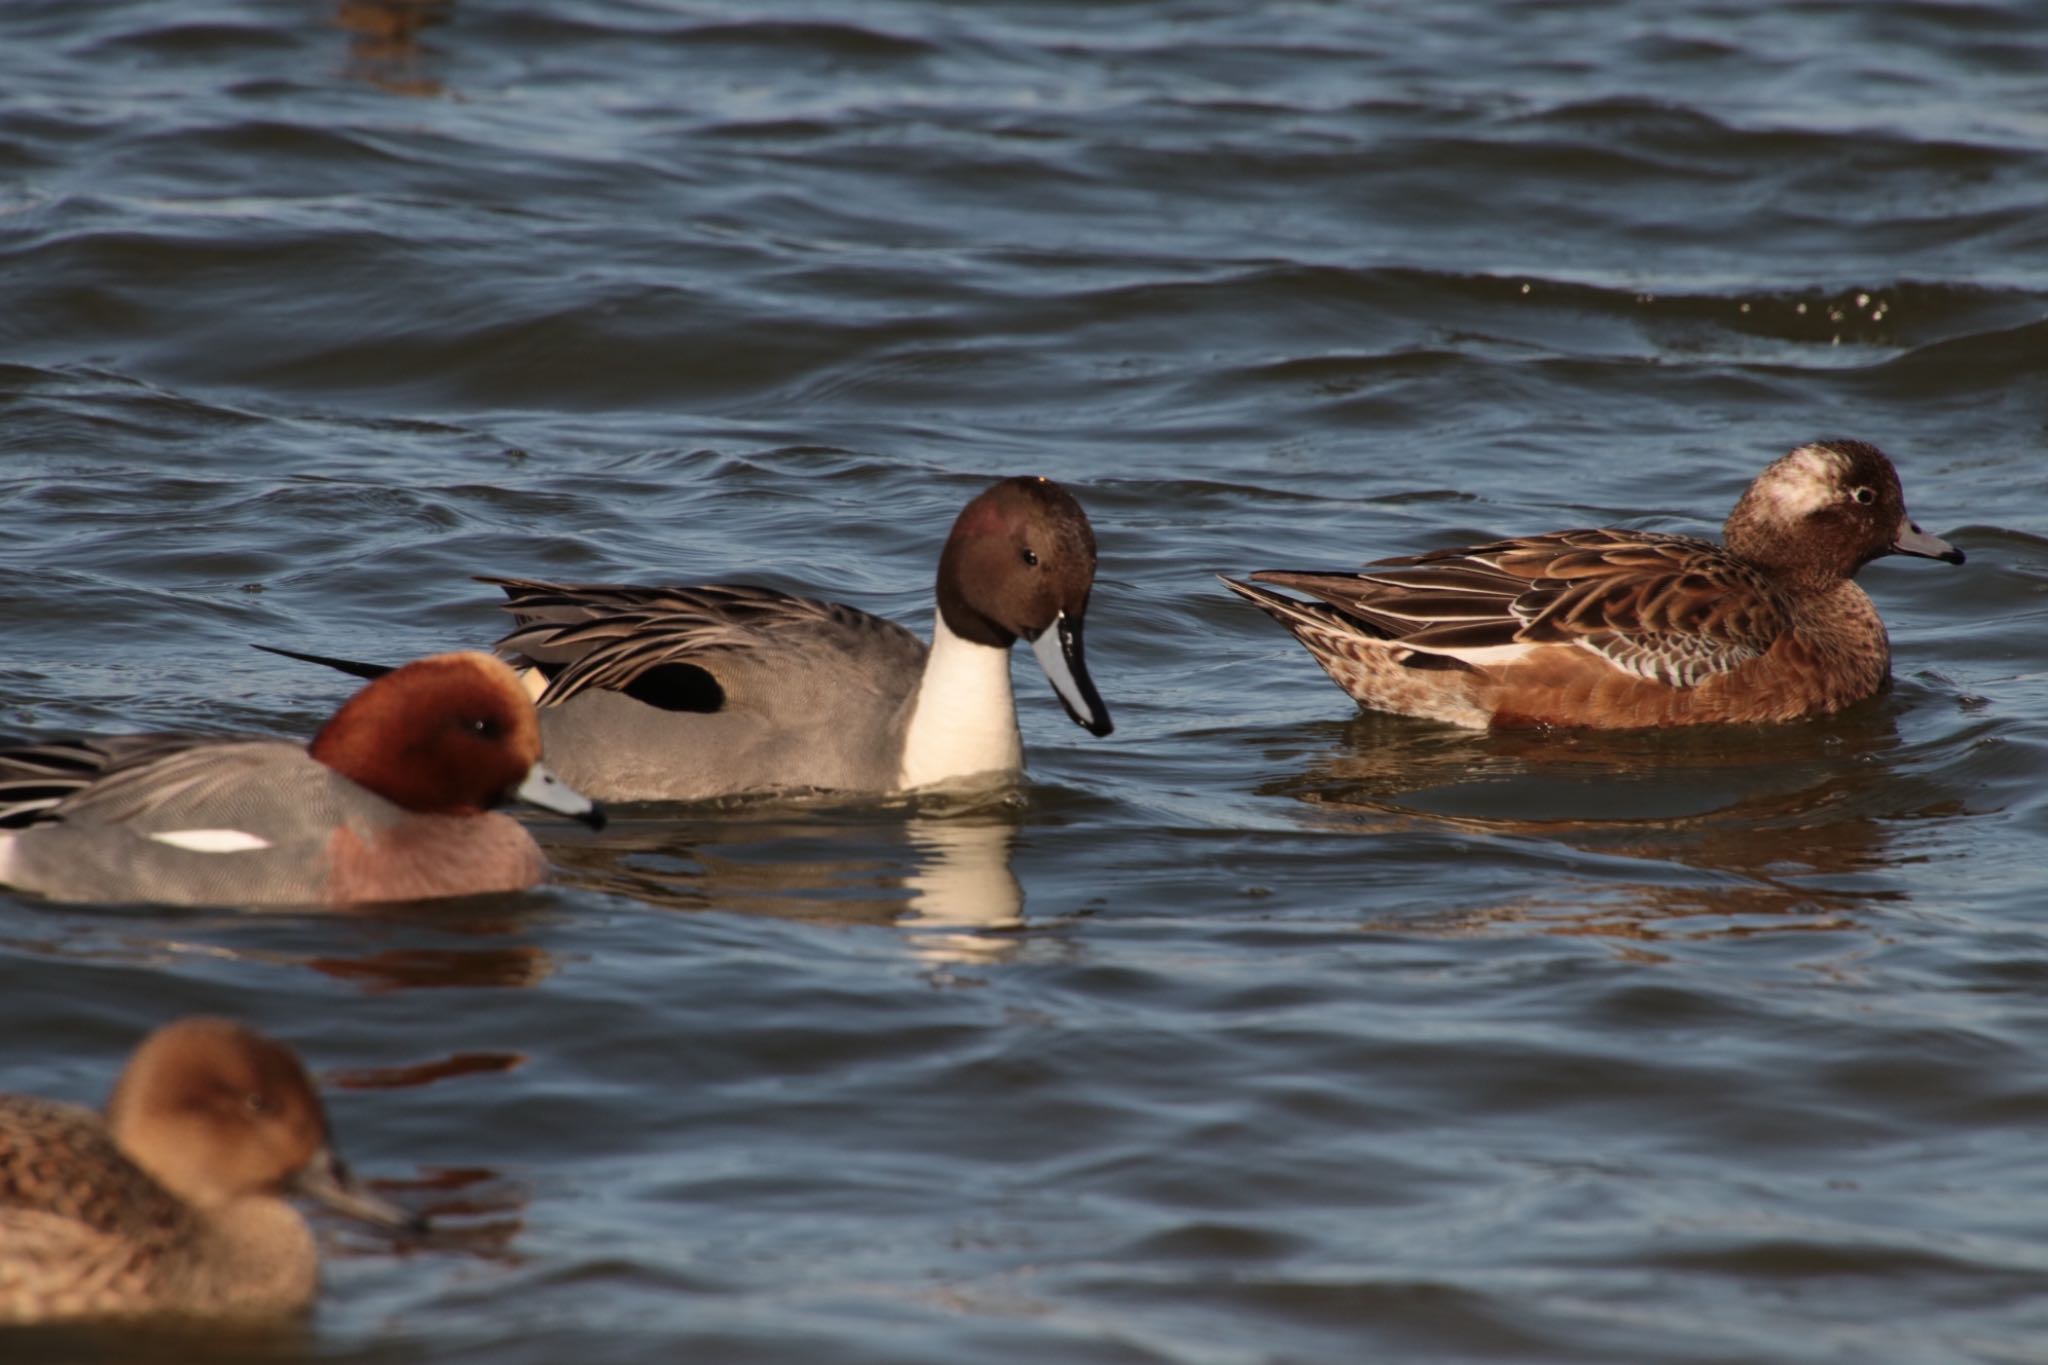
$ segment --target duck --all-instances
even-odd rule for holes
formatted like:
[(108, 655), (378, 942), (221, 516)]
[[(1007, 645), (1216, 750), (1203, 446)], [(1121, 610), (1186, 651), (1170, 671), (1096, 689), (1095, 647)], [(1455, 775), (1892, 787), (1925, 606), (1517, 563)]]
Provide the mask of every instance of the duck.
[[(971, 498), (956, 518), (939, 557), (930, 645), (903, 626), (836, 601), (734, 583), (669, 586), (561, 584), (520, 577), (482, 576), (477, 580), (502, 589), (515, 625), (494, 647), (517, 670), (536, 704), (550, 762), (575, 788), (610, 802), (685, 801), (771, 793), (886, 794), (1014, 781), (1024, 766), (1009, 664), (1013, 644), (1026, 641), (1071, 720), (1096, 737), (1112, 734), (1114, 723), (1085, 665), (1084, 624), (1098, 560), (1092, 525), (1077, 499), (1050, 478), (1021, 476), (1001, 479)], [(259, 645), (266, 650), (368, 676), (382, 666)]]
[(301, 1061), (292, 1048), (230, 1019), (195, 1015), (162, 1026), (137, 1047), (115, 1085), (104, 1117), (84, 1106), (21, 1095), (0, 1095), (0, 1324), (170, 1316), (201, 1319), (288, 1316), (308, 1308), (318, 1289), (318, 1258), (311, 1230), (285, 1196), (302, 1195), (371, 1225), (418, 1234), (427, 1222), (365, 1190), (336, 1156), (325, 1111)]
[(63, 740), (0, 750), (0, 884), (56, 901), (180, 905), (344, 905), (524, 890), (545, 879), (547, 863), (528, 829), (495, 808), (513, 799), (601, 826), (604, 808), (559, 779), (541, 762), (541, 733), (533, 705), (510, 667), (489, 654), (471, 651), (431, 656), (391, 670), (348, 698), (308, 744), (250, 735), (145, 734)]
[(1724, 544), (1684, 535), (1613, 528), (1563, 531), (1375, 561), (1357, 572), (1264, 570), (1222, 583), (1287, 628), (1341, 688), (1365, 708), (1473, 727), (1639, 728), (1722, 723), (1782, 723), (1831, 714), (1877, 693), (1889, 680), (1890, 642), (1877, 609), (1853, 577), (1869, 561), (1893, 553), (1963, 564), (1964, 553), (1911, 520), (1894, 464), (1880, 448), (1861, 440), (1827, 439), (1804, 443), (1770, 464), (1745, 490), (1724, 524)]

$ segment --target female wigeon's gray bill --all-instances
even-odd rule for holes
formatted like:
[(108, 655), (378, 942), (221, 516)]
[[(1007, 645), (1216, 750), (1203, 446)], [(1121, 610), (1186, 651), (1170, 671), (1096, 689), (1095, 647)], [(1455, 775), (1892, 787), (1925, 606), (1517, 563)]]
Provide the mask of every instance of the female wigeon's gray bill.
[(547, 864), (529, 832), (495, 808), (515, 798), (600, 826), (604, 811), (541, 765), (541, 729), (533, 706), (510, 667), (486, 653), (436, 655), (387, 672), (349, 698), (307, 746), (256, 737), (134, 736), (56, 743), (0, 754), (0, 882), (58, 900), (174, 904), (349, 904), (521, 890), (544, 879)]
[(1864, 441), (1830, 440), (1802, 445), (1768, 467), (1748, 488), (1725, 523), (1725, 547), (1689, 537), (1612, 529), (1562, 532), (1375, 562), (1357, 573), (1260, 571), (1251, 578), (1306, 593), (1311, 601), (1225, 578), (1225, 584), (1287, 627), (1340, 686), (1367, 707), (1476, 727), (1522, 725), (1613, 727), (1784, 721), (1832, 713), (1877, 692), (1889, 677), (1889, 644), (1875, 607), (1852, 577), (1869, 560), (1895, 552), (1963, 564), (1963, 552), (1912, 523), (1890, 459)]
[(1957, 565), (1965, 563), (1965, 554), (1944, 540), (1927, 533), (1909, 519), (1902, 519), (1891, 545), (1892, 551), (1902, 554), (1936, 559)]
[(302, 1064), (289, 1047), (228, 1020), (194, 1016), (160, 1028), (138, 1047), (112, 1092), (105, 1119), (82, 1107), (23, 1096), (0, 1096), (0, 1295), (0, 1323), (149, 1316), (264, 1317), (301, 1312), (317, 1290), (318, 1262), (314, 1239), (303, 1218), (280, 1196), (305, 1192), (343, 1213), (384, 1227), (423, 1231), (426, 1221), (360, 1189), (333, 1156), (327, 1114)]

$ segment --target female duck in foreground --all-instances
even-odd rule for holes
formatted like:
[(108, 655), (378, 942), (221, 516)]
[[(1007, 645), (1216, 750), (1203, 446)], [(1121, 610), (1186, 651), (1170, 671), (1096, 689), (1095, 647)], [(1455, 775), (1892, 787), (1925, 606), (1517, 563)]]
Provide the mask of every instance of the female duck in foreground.
[(1478, 728), (1541, 725), (1613, 728), (1724, 722), (1775, 722), (1831, 713), (1878, 692), (1890, 672), (1888, 640), (1880, 616), (1852, 576), (1870, 560), (1894, 552), (1963, 563), (1964, 554), (1911, 522), (1893, 465), (1879, 449), (1861, 441), (1832, 440), (1803, 445), (1769, 466), (1746, 491), (1725, 523), (1725, 548), (1693, 537), (1613, 529), (1569, 531), (1379, 561), (1356, 573), (1260, 571), (1251, 578), (1312, 594), (1313, 603), (1226, 578), (1225, 584), (1288, 627), (1339, 685), (1366, 707)]
[(424, 1222), (358, 1188), (332, 1152), (324, 1109), (301, 1063), (289, 1048), (224, 1019), (189, 1018), (161, 1028), (139, 1047), (114, 1089), (105, 1119), (83, 1107), (24, 1096), (0, 1095), (0, 1323), (160, 1314), (254, 1317), (292, 1313), (309, 1305), (317, 1286), (317, 1255), (309, 1227), (282, 1196), (300, 1193), (372, 1224), (418, 1230)]
[(308, 746), (269, 738), (144, 735), (59, 742), (0, 753), (0, 882), (58, 900), (176, 904), (339, 904), (474, 894), (528, 888), (545, 878), (546, 860), (524, 827), (492, 809), (514, 798), (601, 825), (602, 809), (556, 780), (540, 762), (540, 731), (533, 707), (507, 665), (480, 652), (437, 655), (393, 670), (349, 699)]

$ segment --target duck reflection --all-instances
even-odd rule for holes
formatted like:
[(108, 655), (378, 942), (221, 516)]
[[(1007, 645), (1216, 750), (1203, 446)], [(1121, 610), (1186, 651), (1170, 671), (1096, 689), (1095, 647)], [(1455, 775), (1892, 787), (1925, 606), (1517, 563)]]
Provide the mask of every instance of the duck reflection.
[[(510, 1247), (523, 1228), (530, 1191), (491, 1168), (453, 1167), (424, 1167), (411, 1179), (381, 1179), (372, 1183), (377, 1192), (397, 1198), (428, 1215), (430, 1229), (413, 1237), (410, 1246), (421, 1249), (458, 1252), (497, 1262), (517, 1262)], [(321, 1076), (323, 1088), (354, 1090), (390, 1090), (424, 1086), (459, 1077), (511, 1072), (527, 1062), (525, 1053), (458, 1053), (404, 1066), (332, 1070)]]
[(920, 957), (939, 962), (984, 962), (1013, 952), (1026, 898), (1010, 862), (1023, 815), (1019, 798), (1008, 794), (969, 801), (946, 799), (843, 807), (724, 803), (702, 815), (637, 820), (616, 808), (605, 832), (569, 834), (548, 849), (562, 884), (626, 896), (669, 909), (729, 911), (844, 925), (900, 925)]
[(1313, 825), (1375, 833), (1450, 827), (1471, 834), (1561, 844), (1594, 863), (1563, 892), (1456, 914), (1454, 927), (1466, 931), (1505, 920), (1538, 922), (1551, 932), (1637, 939), (1851, 928), (1855, 911), (1903, 895), (1884, 875), (1902, 856), (1894, 843), (1913, 819), (1956, 811), (1961, 799), (1896, 780), (1898, 706), (1889, 702), (1812, 725), (1619, 732), (1467, 732), (1371, 713), (1327, 729), (1328, 746), (1299, 773), (1266, 783), (1260, 793), (1295, 799)]
[(399, 95), (432, 96), (442, 93), (442, 83), (424, 69), (431, 50), (422, 47), (417, 38), (424, 29), (444, 23), (451, 17), (455, 0), (339, 0), (335, 21), (349, 36), (349, 61), (344, 74)]

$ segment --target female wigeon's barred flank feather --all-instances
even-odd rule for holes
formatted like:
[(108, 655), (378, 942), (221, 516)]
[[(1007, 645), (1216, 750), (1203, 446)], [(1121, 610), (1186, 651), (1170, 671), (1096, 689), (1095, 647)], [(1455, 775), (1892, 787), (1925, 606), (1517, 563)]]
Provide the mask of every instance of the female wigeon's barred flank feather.
[(1961, 562), (1961, 553), (1911, 523), (1889, 459), (1867, 443), (1840, 441), (1801, 446), (1760, 474), (1727, 520), (1727, 547), (1686, 536), (1612, 529), (1567, 531), (1378, 561), (1355, 573), (1260, 571), (1250, 578), (1308, 594), (1310, 602), (1225, 578), (1225, 584), (1288, 627), (1336, 680), (1364, 705), (1471, 725), (1512, 723), (1608, 726), (1786, 719), (1832, 711), (1877, 691), (1888, 672), (1888, 644), (1874, 609), (1850, 578), (1870, 558), (1899, 552)]
[[(560, 585), (519, 578), (484, 576), (479, 581), (503, 588), (518, 626), (496, 643), (500, 654), (537, 666), (549, 682), (537, 701), (544, 706), (561, 704), (592, 688), (627, 693), (655, 669), (706, 664), (719, 655), (768, 648), (790, 638), (802, 645), (829, 638), (844, 650), (860, 649), (862, 637), (871, 637), (896, 655), (922, 654), (922, 646), (907, 629), (852, 607), (760, 587), (721, 584), (666, 587), (619, 585)], [(724, 704), (724, 691), (709, 674), (689, 695), (690, 704), (664, 708), (713, 711)]]
[(1713, 544), (1682, 536), (1594, 530), (1566, 532), (1380, 561), (1353, 576), (1261, 570), (1253, 580), (1310, 593), (1408, 649), (1447, 654), (1534, 644), (1567, 644), (1587, 649), (1638, 677), (1683, 688), (1762, 657), (1788, 622), (1763, 575)]

